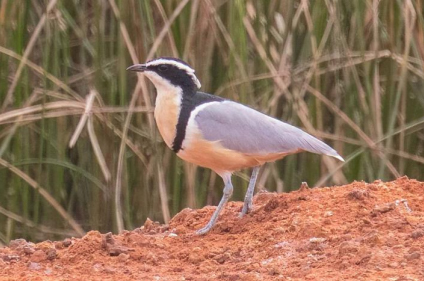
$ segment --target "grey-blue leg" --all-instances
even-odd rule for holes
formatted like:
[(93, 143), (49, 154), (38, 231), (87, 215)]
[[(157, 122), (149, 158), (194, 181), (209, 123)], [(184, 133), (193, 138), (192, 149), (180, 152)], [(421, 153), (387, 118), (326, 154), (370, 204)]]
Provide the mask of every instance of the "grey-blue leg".
[(248, 189), (245, 196), (244, 204), (242, 210), (240, 214), (240, 217), (242, 217), (247, 213), (251, 211), (252, 207), (252, 200), (256, 182), (259, 171), (261, 167), (262, 166), (256, 166), (258, 167), (254, 167), (252, 173), (249, 184)]
[(227, 173), (222, 175), (221, 175), (224, 181), (225, 185), (223, 192), (223, 195), (220, 202), (212, 216), (210, 220), (206, 226), (196, 231), (197, 236), (198, 235), (202, 235), (210, 231), (211, 229), (215, 224), (218, 217), (220, 213), (231, 196), (233, 192), (233, 186), (231, 182), (231, 173)]

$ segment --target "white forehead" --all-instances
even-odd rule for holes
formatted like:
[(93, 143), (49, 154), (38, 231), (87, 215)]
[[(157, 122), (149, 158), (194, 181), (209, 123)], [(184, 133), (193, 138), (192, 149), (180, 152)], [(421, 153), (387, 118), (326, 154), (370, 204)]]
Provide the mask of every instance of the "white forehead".
[(174, 60), (164, 59), (156, 59), (145, 64), (147, 67), (152, 66), (160, 65), (161, 64), (165, 64), (172, 65), (182, 70), (186, 71), (187, 74), (190, 75), (193, 80), (198, 88), (201, 88), (201, 84), (199, 80), (197, 78), (195, 74), (195, 70), (187, 65), (180, 62)]
[(187, 65), (180, 62), (174, 60), (164, 59), (157, 59), (146, 63), (146, 66), (154, 66), (162, 64), (174, 65), (180, 69), (184, 70), (189, 73), (193, 73), (196, 71)]

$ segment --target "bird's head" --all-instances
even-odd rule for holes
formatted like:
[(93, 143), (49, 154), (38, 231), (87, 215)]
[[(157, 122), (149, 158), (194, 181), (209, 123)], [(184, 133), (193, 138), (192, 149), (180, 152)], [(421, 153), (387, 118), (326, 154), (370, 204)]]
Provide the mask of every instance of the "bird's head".
[(179, 87), (184, 90), (194, 91), (201, 87), (201, 85), (195, 74), (195, 70), (183, 61), (175, 58), (167, 57), (162, 57), (160, 58), (154, 59), (146, 63), (133, 65), (127, 68), (127, 70), (139, 72), (143, 72), (155, 86), (158, 90), (173, 87)]

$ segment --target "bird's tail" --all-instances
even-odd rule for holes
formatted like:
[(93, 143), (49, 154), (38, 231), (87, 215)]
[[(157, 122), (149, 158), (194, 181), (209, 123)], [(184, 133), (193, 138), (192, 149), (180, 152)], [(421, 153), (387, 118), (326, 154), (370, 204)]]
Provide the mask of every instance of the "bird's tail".
[(323, 142), (312, 136), (306, 133), (302, 136), (302, 141), (304, 145), (302, 148), (303, 149), (310, 152), (318, 154), (322, 154), (333, 157), (343, 162), (346, 161), (337, 153), (338, 152)]

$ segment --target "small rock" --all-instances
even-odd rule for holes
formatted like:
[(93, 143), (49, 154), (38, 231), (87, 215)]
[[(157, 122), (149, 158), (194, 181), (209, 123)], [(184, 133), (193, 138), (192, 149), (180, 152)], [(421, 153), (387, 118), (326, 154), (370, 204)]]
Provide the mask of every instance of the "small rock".
[(29, 245), (25, 245), (23, 248), (24, 253), (30, 255), (34, 253), (35, 251), (34, 247), (33, 247)]
[(42, 267), (39, 263), (35, 262), (29, 262), (27, 266), (29, 270), (40, 270)]
[(324, 213), (324, 217), (328, 217), (333, 216), (333, 212), (331, 211), (327, 211)]
[(99, 263), (97, 263), (92, 266), (92, 267), (95, 272), (99, 272), (103, 269), (103, 265)]
[(407, 199), (400, 198), (402, 199), (395, 200), (395, 202), (396, 206), (397, 206), (402, 203), (403, 204), (405, 208), (408, 213), (412, 212), (412, 211), (409, 206), (408, 203)]
[(410, 236), (414, 239), (417, 239), (424, 236), (424, 229), (417, 229), (413, 231)]
[(282, 227), (278, 227), (274, 229), (274, 233), (279, 234), (284, 234), (286, 231), (286, 229)]
[(49, 248), (51, 249), (47, 249), (46, 253), (47, 257), (47, 259), (51, 261), (52, 260), (53, 260), (57, 257), (57, 253), (55, 249), (53, 248)]
[(363, 240), (365, 243), (371, 246), (374, 246), (380, 244), (381, 240), (379, 235), (378, 234), (373, 232), (366, 236)]
[(368, 217), (366, 216), (370, 215), (370, 211), (366, 208), (361, 208), (357, 211), (357, 215), (360, 217)]
[(408, 254), (407, 254), (404, 256), (407, 261), (410, 261), (415, 259), (419, 259), (420, 257), (420, 253), (416, 251), (417, 252), (415, 252)]
[(411, 247), (408, 251), (408, 253), (419, 252), (421, 251), (421, 248), (419, 247)]
[(268, 258), (270, 259), (262, 260), (261, 263), (262, 266), (270, 264), (274, 259), (272, 258)]
[(203, 255), (198, 252), (191, 252), (188, 257), (188, 261), (193, 264), (198, 264), (204, 260), (204, 259)]
[(298, 227), (295, 225), (290, 225), (288, 229), (289, 232), (296, 232)]
[(124, 262), (128, 260), (130, 257), (130, 255), (125, 253), (120, 253), (118, 257), (118, 259), (120, 262)]
[(308, 182), (302, 182), (300, 188), (299, 186), (299, 190), (300, 192), (304, 192), (310, 190), (310, 188), (307, 183)]
[(55, 249), (56, 249), (60, 250), (64, 248), (63, 243), (63, 241), (55, 241), (54, 244)]
[(224, 262), (230, 259), (230, 254), (228, 253), (223, 253), (225, 254), (221, 254), (215, 257), (214, 259), (220, 264), (226, 263)]
[(284, 241), (282, 242), (280, 242), (274, 245), (275, 248), (282, 248), (289, 247), (290, 244), (288, 242)]
[(324, 225), (328, 225), (332, 224), (332, 221), (329, 219), (327, 218), (323, 220), (322, 223)]
[(277, 193), (271, 193), (265, 190), (260, 190), (255, 196), (254, 200), (254, 204), (258, 206), (259, 205), (263, 205), (270, 201), (272, 198), (277, 197), (278, 197)]
[(47, 268), (44, 272), (44, 274), (49, 275), (51, 275), (53, 271), (51, 268)]
[(68, 238), (66, 238), (62, 243), (64, 247), (68, 247), (72, 244), (72, 240)]
[(103, 272), (107, 273), (112, 274), (116, 272), (116, 269), (112, 267), (108, 266), (106, 267), (104, 267)]
[(386, 246), (393, 247), (399, 243), (397, 235), (392, 232), (387, 232), (385, 236), (385, 243), (384, 243)]
[(389, 267), (393, 268), (397, 268), (399, 265), (399, 263), (397, 262), (393, 262), (389, 264)]
[(16, 240), (11, 240), (8, 246), (9, 246), (9, 248), (13, 249), (17, 249), (18, 247), (22, 247), (27, 244), (27, 241), (24, 239), (14, 239)]
[(177, 272), (182, 272), (183, 270), (183, 268), (181, 267), (174, 267), (172, 270), (172, 271)]
[(363, 221), (362, 222), (367, 225), (371, 225), (371, 221), (365, 218), (361, 220)]
[(341, 241), (348, 241), (353, 239), (352, 235), (349, 233), (343, 235), (341, 235), (340, 238)]
[(46, 260), (47, 258), (47, 257), (46, 253), (42, 250), (36, 250), (32, 255), (30, 259), (33, 262), (41, 262)]
[(349, 253), (355, 253), (359, 251), (359, 243), (357, 242), (349, 241), (345, 241), (341, 243), (339, 247), (339, 254), (342, 255)]
[(308, 220), (303, 223), (299, 234), (306, 237), (321, 237), (325, 236), (325, 231), (323, 228), (323, 226), (316, 221), (312, 220)]
[(20, 258), (18, 255), (2, 255), (1, 257), (0, 255), (0, 259), (6, 262), (15, 262), (21, 259)]
[(304, 195), (300, 195), (298, 198), (299, 201), (307, 201), (308, 199), (308, 197)]
[(149, 252), (151, 253), (149, 253), (145, 256), (145, 260), (148, 261), (146, 262), (154, 266), (157, 266), (159, 261), (159, 260), (158, 256), (153, 253)]
[(383, 205), (379, 205), (375, 206), (371, 213), (372, 216), (376, 216), (378, 212), (379, 213), (386, 213), (390, 211), (395, 209), (396, 207), (396, 205), (393, 201), (392, 203), (388, 203)]
[(123, 230), (118, 234), (125, 236), (129, 235), (130, 233), (131, 235), (131, 232), (127, 230)]
[(110, 232), (103, 235), (102, 236), (102, 247), (107, 248), (108, 244), (111, 245), (115, 244), (115, 241), (111, 232)]
[(368, 191), (370, 190), (352, 190), (347, 194), (347, 198), (353, 200), (365, 200), (365, 198), (369, 197), (370, 192)]
[(187, 229), (182, 225), (178, 225), (177, 227), (173, 229), (173, 233), (177, 235), (177, 236), (183, 234), (187, 233)]
[(272, 198), (272, 199), (268, 201), (264, 208), (265, 213), (266, 212), (270, 212), (277, 208), (279, 204), (279, 203), (277, 198)]
[(362, 252), (364, 253), (360, 253), (359, 252), (358, 257), (355, 263), (357, 265), (362, 265), (367, 263), (371, 260), (372, 256), (371, 252)]
[(369, 189), (374, 191), (378, 191), (379, 187), (373, 184), (370, 184), (366, 187)]
[(123, 253), (127, 253), (129, 249), (127, 247), (121, 246), (112, 246), (108, 247), (108, 252), (110, 256), (118, 256)]
[(154, 234), (158, 232), (158, 229), (160, 225), (158, 222), (155, 222), (147, 218), (143, 226), (144, 230), (150, 234)]
[(303, 247), (297, 250), (303, 251), (301, 250), (314, 251), (322, 251), (327, 247), (326, 243), (323, 243), (327, 240), (324, 238), (320, 238), (314, 237), (310, 239), (308, 244)]
[(321, 243), (326, 241), (326, 238), (318, 237), (313, 237), (309, 239), (309, 242), (314, 243)]
[[(277, 276), (282, 274), (283, 272), (281, 268), (277, 266), (270, 266), (272, 267), (268, 268), (268, 274), (272, 276)], [(239, 279), (234, 279), (237, 280), (241, 280)]]
[(422, 220), (423, 219), (419, 216), (414, 215), (416, 214), (412, 215), (408, 214), (410, 213), (406, 213), (404, 216), (406, 220), (410, 225), (415, 226), (420, 224)]

